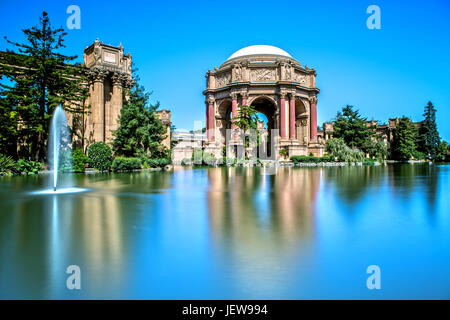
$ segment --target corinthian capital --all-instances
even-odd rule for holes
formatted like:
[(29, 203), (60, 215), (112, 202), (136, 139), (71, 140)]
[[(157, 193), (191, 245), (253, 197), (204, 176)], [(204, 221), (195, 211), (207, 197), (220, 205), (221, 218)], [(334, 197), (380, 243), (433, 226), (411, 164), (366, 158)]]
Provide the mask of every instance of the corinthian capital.
[(91, 81), (96, 82), (103, 82), (106, 77), (107, 77), (108, 73), (108, 72), (100, 68), (96, 67), (95, 67), (93, 68), (92, 68), (87, 71), (87, 75)]
[(120, 72), (114, 72), (111, 78), (113, 85), (119, 86), (123, 84), (127, 77), (122, 73)]

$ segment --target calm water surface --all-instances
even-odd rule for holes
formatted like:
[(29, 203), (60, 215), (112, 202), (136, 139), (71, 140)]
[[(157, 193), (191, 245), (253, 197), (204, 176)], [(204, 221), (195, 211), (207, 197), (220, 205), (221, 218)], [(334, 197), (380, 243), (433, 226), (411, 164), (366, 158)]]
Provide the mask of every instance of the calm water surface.
[[(43, 188), (46, 178), (41, 176), (0, 177), (0, 298), (74, 299), (78, 298), (189, 299), (261, 299), (436, 298), (450, 299), (450, 165), (391, 165), (376, 167), (311, 168), (279, 168), (274, 175), (262, 169), (242, 168), (177, 169), (173, 172), (77, 175), (73, 176), (76, 186), (91, 189), (85, 193), (52, 196), (34, 195), (35, 191)], [(66, 290), (66, 267), (74, 264), (80, 266), (82, 275), (82, 290)], [(374, 264), (381, 267), (381, 290), (368, 290), (366, 286), (366, 267)]]

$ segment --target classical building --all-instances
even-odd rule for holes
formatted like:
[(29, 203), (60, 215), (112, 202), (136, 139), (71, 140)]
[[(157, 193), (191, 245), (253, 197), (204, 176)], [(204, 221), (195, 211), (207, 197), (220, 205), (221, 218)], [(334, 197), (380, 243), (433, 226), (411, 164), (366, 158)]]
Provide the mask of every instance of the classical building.
[[(323, 146), (317, 142), (317, 95), (320, 91), (316, 86), (316, 73), (314, 69), (304, 66), (282, 49), (266, 45), (254, 45), (239, 50), (233, 54), (219, 67), (206, 73), (206, 89), (203, 93), (206, 98), (206, 117), (207, 139), (205, 150), (213, 153), (218, 157), (222, 157), (223, 147), (227, 142), (226, 130), (232, 128), (232, 119), (236, 117), (239, 105), (250, 105), (266, 116), (269, 141), (273, 141), (273, 145), (275, 153), (270, 156), (277, 160), (280, 148), (285, 148), (289, 156), (313, 154), (320, 157), (323, 153)], [(277, 135), (272, 137), (272, 131)]]
[(169, 151), (171, 148), (171, 120), (171, 111), (163, 109), (161, 110), (157, 110), (156, 113), (157, 116), (165, 127), (166, 127), (166, 132), (164, 140), (161, 142)]
[[(105, 44), (97, 39), (94, 43), (84, 49), (84, 62), (87, 69), (87, 73), (89, 80), (89, 96), (85, 104), (90, 107), (88, 116), (67, 114), (69, 125), (77, 134), (73, 136), (82, 137), (84, 144), (79, 141), (74, 141), (75, 144), (82, 145), (87, 148), (89, 144), (102, 141), (108, 143), (112, 142), (113, 138), (112, 132), (118, 128), (118, 119), (122, 108), (124, 89), (128, 89), (133, 85), (132, 72), (132, 58), (130, 54), (125, 54), (121, 44), (118, 47)], [(170, 150), (170, 136), (171, 114), (169, 110), (161, 110), (156, 112), (159, 118), (167, 128), (167, 133), (163, 143)]]
[(81, 124), (82, 128), (76, 125), (81, 123), (77, 119), (68, 114), (69, 122), (74, 130), (83, 130), (77, 135), (83, 137), (86, 145), (96, 142), (111, 142), (113, 138), (112, 132), (118, 128), (118, 118), (122, 107), (123, 97), (123, 88), (130, 88), (133, 82), (131, 69), (132, 59), (130, 54), (124, 54), (124, 50), (121, 45), (117, 47), (105, 44), (101, 42), (97, 39), (94, 43), (84, 49), (84, 61), (89, 79), (89, 96), (86, 103), (90, 107), (89, 113)]

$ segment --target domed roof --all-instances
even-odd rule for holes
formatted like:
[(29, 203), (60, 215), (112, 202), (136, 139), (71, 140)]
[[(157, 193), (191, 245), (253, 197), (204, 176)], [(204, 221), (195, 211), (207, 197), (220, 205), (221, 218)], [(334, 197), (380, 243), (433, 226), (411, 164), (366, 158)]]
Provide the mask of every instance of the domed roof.
[(230, 56), (227, 60), (227, 61), (235, 58), (246, 56), (255, 55), (272, 55), (285, 56), (291, 58), (292, 58), (287, 52), (277, 47), (268, 45), (254, 45), (246, 47), (245, 47), (237, 51)]

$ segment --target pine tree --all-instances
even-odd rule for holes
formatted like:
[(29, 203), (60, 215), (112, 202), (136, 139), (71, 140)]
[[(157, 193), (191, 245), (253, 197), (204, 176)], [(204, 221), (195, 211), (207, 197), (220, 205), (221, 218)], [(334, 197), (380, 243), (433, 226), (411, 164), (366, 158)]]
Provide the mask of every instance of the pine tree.
[(129, 99), (124, 99), (119, 120), (119, 127), (114, 133), (113, 149), (116, 155), (131, 157), (163, 158), (167, 156), (167, 150), (161, 145), (161, 141), (165, 138), (166, 128), (157, 117), (155, 112), (160, 106), (159, 101), (154, 105), (149, 103), (150, 93), (146, 92), (143, 86), (138, 84), (139, 79), (136, 75), (134, 84), (129, 93)]
[(384, 143), (383, 138), (375, 133), (375, 128), (367, 124), (367, 118), (365, 118), (360, 115), (358, 110), (354, 110), (353, 106), (348, 105), (342, 109), (342, 111), (337, 113), (333, 126), (334, 131), (332, 137), (342, 139), (345, 143), (345, 144), (351, 148), (356, 148), (373, 158), (382, 159), (386, 157), (387, 153), (387, 147)]
[(419, 146), (419, 150), (425, 154), (428, 158), (433, 160), (437, 157), (440, 140), (436, 122), (436, 110), (431, 101), (429, 101), (424, 110), (424, 119), (421, 127), (419, 133), (418, 142)]
[(417, 129), (408, 117), (401, 117), (398, 122), (394, 134), (394, 140), (392, 146), (392, 157), (397, 160), (407, 160), (411, 159), (414, 155), (416, 151), (416, 143)]
[(39, 19), (39, 25), (22, 31), (26, 38), (26, 43), (13, 42), (4, 37), (10, 45), (17, 49), (17, 53), (11, 49), (0, 53), (0, 74), (4, 75), (10, 81), (5, 81), (0, 84), (0, 96), (2, 100), (2, 107), (8, 100), (16, 102), (10, 108), (9, 112), (16, 112), (15, 119), (18, 130), (17, 135), (18, 139), (17, 143), (23, 147), (21, 156), (42, 160), (45, 154), (50, 118), (56, 106), (61, 104), (67, 112), (78, 113), (86, 112), (84, 102), (88, 94), (87, 79), (84, 75), (84, 67), (78, 63), (73, 63), (77, 56), (66, 56), (59, 52), (64, 46), (64, 37), (68, 34), (61, 28), (53, 28), (45, 11)]

